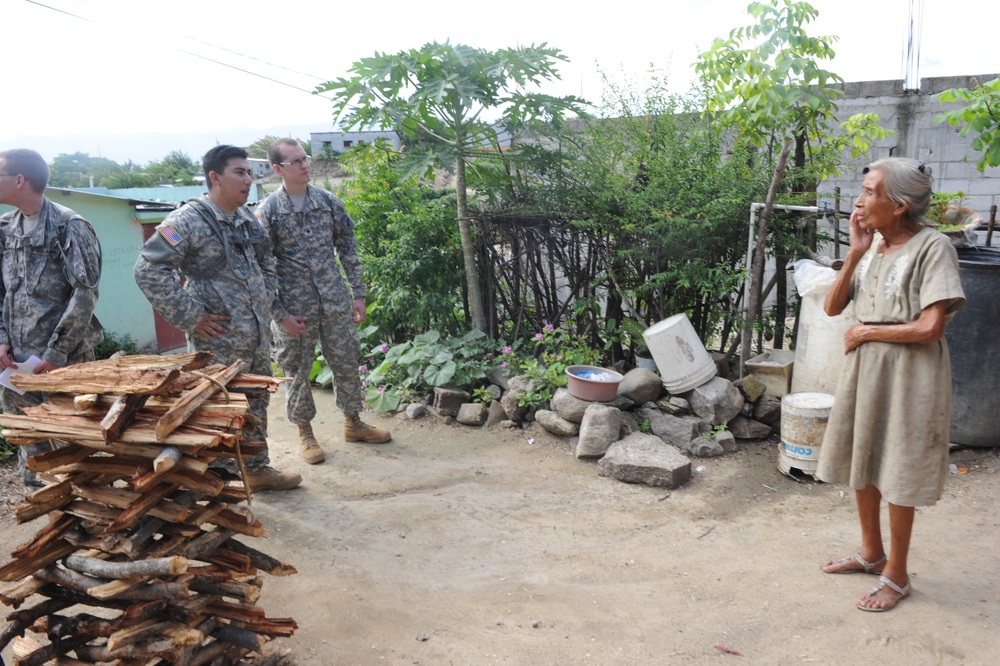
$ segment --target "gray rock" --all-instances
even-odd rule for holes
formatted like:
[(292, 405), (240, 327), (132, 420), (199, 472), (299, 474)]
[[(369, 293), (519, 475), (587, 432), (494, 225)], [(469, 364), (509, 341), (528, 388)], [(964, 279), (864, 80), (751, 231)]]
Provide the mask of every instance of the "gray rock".
[(464, 403), (460, 408), (455, 420), (464, 425), (477, 426), (481, 426), (485, 423), (488, 412), (486, 405), (479, 403)]
[(502, 428), (506, 428), (510, 429), (515, 428), (518, 426), (517, 422), (507, 419), (499, 421), (498, 426)]
[(657, 487), (676, 488), (689, 480), (691, 476), (691, 463), (689, 459), (674, 448), (666, 445), (657, 437), (640, 433), (634, 433), (612, 444), (598, 464), (598, 475), (630, 483), (639, 483)]
[(745, 397), (748, 402), (752, 403), (756, 403), (762, 395), (766, 393), (766, 388), (765, 384), (751, 374), (733, 382)]
[(562, 418), (577, 423), (582, 422), (585, 411), (592, 403), (572, 396), (566, 388), (558, 388), (550, 402), (551, 408)]
[(457, 416), (462, 404), (466, 403), (471, 397), (469, 393), (461, 390), (439, 387), (434, 388), (434, 401), (433, 406), (436, 412), (443, 416)]
[(509, 380), (512, 376), (510, 366), (505, 367), (503, 366), (497, 365), (488, 373), (487, 378), (494, 384), (500, 386), (505, 392), (509, 387)]
[(728, 425), (728, 429), (736, 439), (765, 439), (771, 434), (771, 427), (758, 421), (739, 415), (730, 421)]
[(730, 379), (732, 375), (732, 370), (726, 353), (715, 351), (708, 352), (717, 368), (717, 376), (721, 377), (725, 379)]
[(524, 394), (533, 389), (534, 385), (532, 381), (523, 376), (515, 376), (508, 379), (508, 388), (501, 398), (500, 401), (508, 418), (513, 421), (521, 421), (527, 412), (527, 406), (522, 406), (518, 404), (519, 400)]
[(725, 451), (722, 446), (718, 441), (703, 436), (699, 436), (688, 443), (686, 451), (692, 455), (699, 457), (715, 457), (723, 455)]
[(738, 449), (736, 437), (730, 430), (727, 430), (716, 433), (714, 439), (722, 448), (724, 452), (729, 453), (736, 452)]
[(662, 398), (656, 401), (655, 405), (661, 410), (670, 414), (677, 416), (687, 415), (691, 413), (690, 406), (687, 400), (676, 396)]
[(497, 425), (502, 421), (507, 419), (506, 413), (499, 401), (493, 400), (490, 405), (485, 427), (487, 428), (491, 428)]
[(699, 418), (692, 416), (676, 416), (647, 408), (641, 408), (635, 411), (640, 419), (649, 421), (652, 434), (656, 436), (666, 443), (674, 446), (683, 451), (688, 450), (691, 441), (699, 436), (702, 426), (707, 424)]
[(588, 457), (600, 457), (605, 453), (610, 445), (618, 439), (621, 426), (621, 411), (617, 408), (593, 402), (586, 410), (580, 426), (579, 438), (575, 454), (577, 458)]
[(535, 421), (543, 428), (547, 431), (557, 436), (570, 437), (577, 435), (580, 429), (579, 424), (564, 419), (555, 412), (550, 410), (537, 410), (535, 413)]
[(499, 400), (504, 390), (499, 386), (495, 384), (491, 384), (484, 389), (483, 401), (490, 401)]
[(623, 438), (635, 432), (642, 432), (634, 414), (630, 412), (622, 412), (622, 421), (620, 433), (620, 438)]
[(719, 377), (715, 377), (707, 382), (693, 389), (685, 396), (695, 414), (715, 425), (719, 425), (727, 423), (741, 411), (744, 401), (743, 394), (729, 381)]
[(418, 403), (411, 403), (406, 407), (405, 414), (408, 419), (417, 419), (426, 415), (426, 407), (421, 403), (417, 402)]
[(636, 368), (626, 373), (618, 388), (618, 395), (626, 397), (638, 404), (657, 400), (663, 391), (662, 380), (658, 374), (645, 368)]
[(754, 407), (753, 418), (758, 421), (772, 427), (776, 431), (780, 430), (781, 407), (781, 399), (777, 397), (769, 395), (763, 395), (757, 402)]

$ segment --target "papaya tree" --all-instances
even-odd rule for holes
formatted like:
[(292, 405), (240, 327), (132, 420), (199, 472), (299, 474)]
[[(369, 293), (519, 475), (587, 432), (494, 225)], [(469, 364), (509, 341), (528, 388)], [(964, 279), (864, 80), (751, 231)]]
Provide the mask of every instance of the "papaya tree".
[(473, 232), (467, 198), (467, 170), (477, 157), (497, 152), (503, 131), (511, 135), (527, 127), (539, 127), (544, 123), (558, 125), (567, 113), (580, 111), (584, 102), (576, 97), (556, 97), (527, 90), (558, 77), (556, 63), (568, 60), (559, 49), (538, 45), (491, 51), (458, 44), (431, 42), (422, 47), (393, 54), (377, 53), (354, 63), (347, 78), (334, 79), (318, 86), (315, 93), (332, 93), (334, 122), (346, 128), (376, 127), (398, 131), (406, 145), (410, 170), (428, 175), (436, 166), (455, 173), (457, 194), (456, 212), (462, 247), (466, 289), (473, 328), (487, 331), (487, 322), (477, 268)]
[[(797, 181), (792, 187), (797, 191), (813, 188), (823, 178), (835, 172), (841, 152), (849, 145), (855, 152), (866, 145), (864, 132), (873, 137), (886, 135), (870, 122), (859, 123), (863, 132), (846, 141), (832, 141), (838, 106), (836, 100), (843, 95), (842, 78), (821, 66), (821, 62), (834, 58), (834, 36), (811, 36), (805, 26), (817, 18), (819, 12), (808, 3), (792, 0), (770, 0), (766, 2), (751, 2), (746, 9), (754, 23), (731, 31), (727, 39), (715, 39), (709, 50), (699, 56), (695, 69), (708, 92), (705, 111), (729, 122), (738, 139), (758, 148), (759, 159), (768, 159), (767, 150), (779, 146), (786, 148), (778, 152), (791, 156)], [(753, 322), (760, 307), (767, 239), (775, 197), (784, 174), (777, 171), (759, 221), (755, 251), (751, 261), (750, 287), (747, 302), (747, 320), (741, 347), (742, 359), (749, 358)], [(776, 345), (780, 347), (784, 316), (784, 271), (778, 270)], [(785, 160), (780, 157), (774, 161), (784, 171)]]
[(936, 122), (947, 121), (951, 126), (963, 125), (959, 132), (961, 136), (966, 137), (975, 132), (971, 147), (981, 153), (976, 165), (979, 171), (984, 172), (987, 166), (994, 167), (1000, 166), (1000, 77), (984, 83), (975, 85), (971, 88), (957, 88), (944, 91), (938, 96), (941, 102), (970, 102), (967, 105), (936, 117)]

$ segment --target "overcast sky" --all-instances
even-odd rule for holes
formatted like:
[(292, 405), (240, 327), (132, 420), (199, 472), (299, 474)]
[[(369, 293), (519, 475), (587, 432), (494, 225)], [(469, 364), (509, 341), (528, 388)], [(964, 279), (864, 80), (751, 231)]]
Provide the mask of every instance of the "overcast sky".
[[(353, 62), (376, 52), (396, 52), (444, 39), (490, 50), (544, 42), (563, 51), (571, 61), (559, 66), (563, 81), (544, 90), (553, 94), (573, 94), (598, 102), (603, 88), (599, 68), (616, 80), (642, 78), (651, 65), (668, 77), (675, 89), (686, 89), (697, 55), (733, 28), (748, 24), (747, 0), (617, 0), (601, 4), (547, 0), (484, 2), (385, 0), (366, 4), (293, 0), (170, 0), (0, 0), (0, 23), (3, 27), (3, 73), (0, 77), (0, 148), (34, 147), (51, 160), (57, 153), (83, 152), (142, 164), (179, 149), (196, 158), (217, 142), (245, 144), (267, 134), (307, 137), (309, 132), (332, 129), (330, 101), (310, 93), (318, 83), (345, 75)], [(813, 35), (837, 35), (837, 58), (826, 66), (848, 81), (901, 79), (909, 0), (812, 0), (821, 16), (809, 29)], [(1000, 18), (1000, 2), (976, 0), (924, 0), (919, 77), (1000, 73), (1000, 48), (989, 45)], [(973, 25), (985, 26), (981, 34), (969, 29)]]

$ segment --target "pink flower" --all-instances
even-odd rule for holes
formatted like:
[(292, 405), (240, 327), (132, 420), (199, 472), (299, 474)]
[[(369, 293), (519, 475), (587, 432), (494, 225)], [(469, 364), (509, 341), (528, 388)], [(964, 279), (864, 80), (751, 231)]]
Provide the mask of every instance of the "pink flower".
[(508, 346), (504, 346), (502, 350), (502, 354), (504, 355), (508, 355), (512, 353), (512, 348)]
[(556, 358), (556, 360), (563, 360), (563, 356), (561, 355), (557, 355)]
[(543, 335), (542, 333), (538, 333), (535, 335), (535, 339), (540, 341), (541, 340), (543, 339)]
[(554, 326), (550, 324), (546, 324), (543, 328), (545, 331), (554, 332)]
[(377, 390), (380, 392), (384, 392), (385, 391), (385, 387), (383, 386), (379, 386)]
[(381, 353), (386, 353), (390, 350), (389, 349), (388, 345), (383, 344), (380, 348)]
[(505, 361), (504, 361), (499, 365), (502, 367), (507, 367), (508, 365), (509, 364)]
[(367, 373), (368, 369), (367, 369), (366, 365), (360, 365), (358, 368), (358, 372), (361, 373)]

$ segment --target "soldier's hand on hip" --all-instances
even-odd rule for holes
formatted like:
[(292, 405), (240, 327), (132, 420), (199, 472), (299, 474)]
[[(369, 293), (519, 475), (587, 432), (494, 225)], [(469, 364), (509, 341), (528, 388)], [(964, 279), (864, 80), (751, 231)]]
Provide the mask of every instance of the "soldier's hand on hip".
[(194, 328), (194, 332), (208, 339), (219, 338), (229, 330), (217, 322), (226, 321), (230, 319), (228, 316), (205, 313), (200, 321)]
[(304, 333), (306, 329), (306, 317), (288, 315), (280, 324), (284, 330), (294, 337), (298, 337)]

